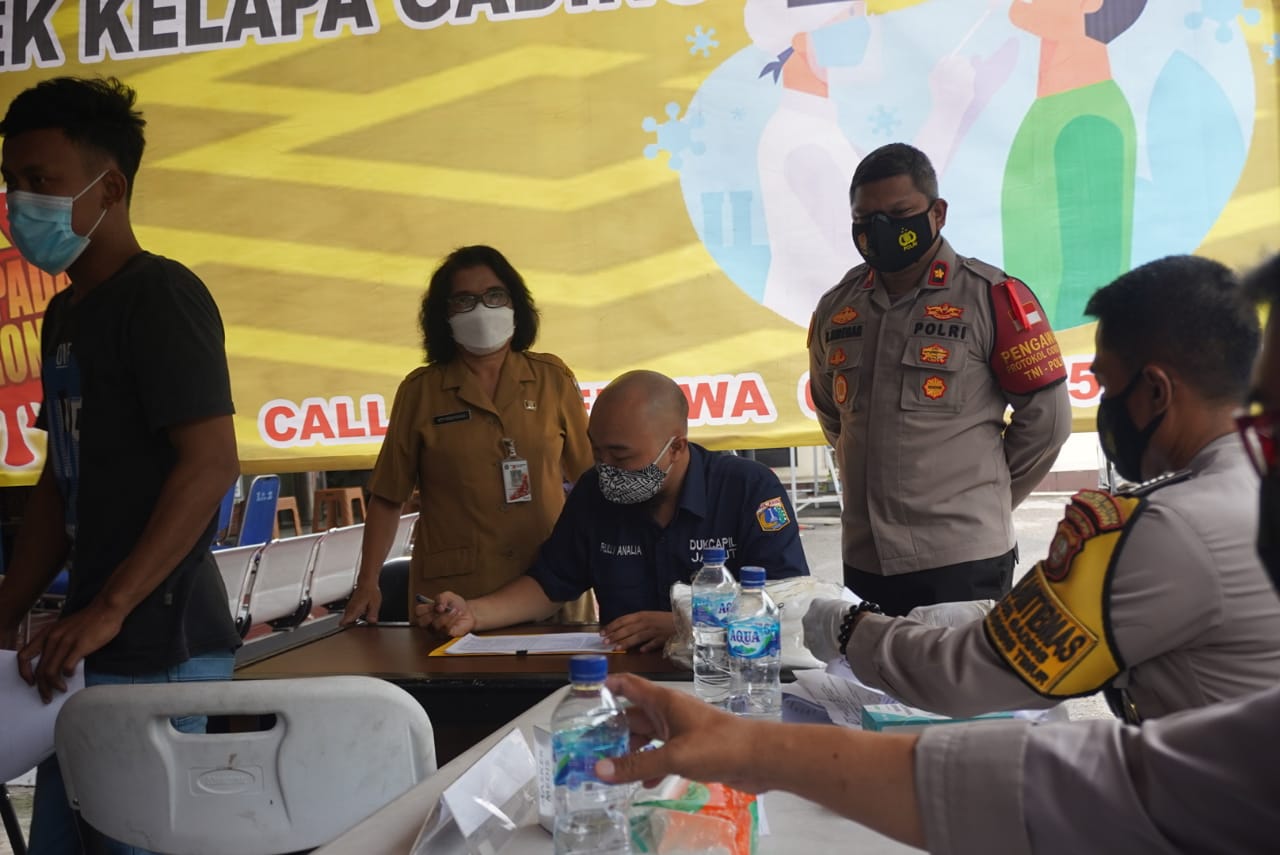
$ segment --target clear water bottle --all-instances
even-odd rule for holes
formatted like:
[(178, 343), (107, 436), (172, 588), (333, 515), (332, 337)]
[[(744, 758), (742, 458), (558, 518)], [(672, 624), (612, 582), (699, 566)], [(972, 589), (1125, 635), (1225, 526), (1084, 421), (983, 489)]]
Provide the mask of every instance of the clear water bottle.
[(556, 708), (551, 718), (555, 795), (554, 850), (557, 855), (584, 855), (588, 853), (619, 855), (631, 852), (628, 816), (630, 787), (603, 783), (595, 775), (594, 767), (598, 760), (626, 755), (629, 745), (629, 729), (625, 715), (604, 683), (608, 667), (604, 655), (578, 655), (570, 660), (571, 690)]
[(694, 645), (694, 685), (697, 696), (706, 702), (723, 707), (727, 706), (730, 684), (729, 664), (726, 643), (726, 621), (733, 608), (738, 593), (737, 584), (725, 566), (726, 552), (720, 548), (707, 548), (702, 550), (702, 566), (692, 579), (692, 610)]
[(730, 710), (744, 717), (776, 720), (781, 718), (780, 656), (780, 611), (765, 591), (765, 569), (758, 567), (742, 567), (739, 574), (741, 590), (734, 609), (727, 622), (727, 640), (731, 673)]

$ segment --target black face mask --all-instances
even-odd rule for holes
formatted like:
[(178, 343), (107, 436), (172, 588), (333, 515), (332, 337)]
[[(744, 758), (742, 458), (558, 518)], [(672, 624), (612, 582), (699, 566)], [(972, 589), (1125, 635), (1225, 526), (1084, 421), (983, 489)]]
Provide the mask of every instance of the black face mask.
[(1262, 478), (1260, 488), (1259, 526), (1256, 544), (1258, 554), (1276, 589), (1280, 594), (1280, 473), (1266, 475)]
[(1126, 402), (1142, 376), (1140, 370), (1119, 394), (1100, 401), (1097, 412), (1097, 428), (1104, 453), (1122, 477), (1131, 482), (1142, 481), (1141, 463), (1151, 438), (1163, 421), (1164, 413), (1155, 416), (1145, 428), (1138, 429), (1129, 414)]
[(856, 248), (868, 264), (877, 271), (888, 273), (901, 271), (922, 258), (933, 244), (935, 238), (929, 216), (932, 206), (921, 213), (907, 217), (895, 218), (882, 213), (876, 213), (862, 223), (855, 222), (852, 226), (852, 235)]

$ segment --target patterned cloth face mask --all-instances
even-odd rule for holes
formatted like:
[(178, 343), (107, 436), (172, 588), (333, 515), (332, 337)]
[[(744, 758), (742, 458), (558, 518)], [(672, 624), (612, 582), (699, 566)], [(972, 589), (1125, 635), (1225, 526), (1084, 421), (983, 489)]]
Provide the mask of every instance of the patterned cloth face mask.
[(605, 499), (616, 504), (631, 505), (646, 502), (654, 498), (661, 489), (673, 464), (669, 463), (665, 470), (659, 468), (657, 463), (667, 452), (674, 440), (674, 435), (666, 443), (653, 462), (639, 470), (626, 470), (606, 463), (597, 463), (596, 468), (599, 478), (600, 490)]

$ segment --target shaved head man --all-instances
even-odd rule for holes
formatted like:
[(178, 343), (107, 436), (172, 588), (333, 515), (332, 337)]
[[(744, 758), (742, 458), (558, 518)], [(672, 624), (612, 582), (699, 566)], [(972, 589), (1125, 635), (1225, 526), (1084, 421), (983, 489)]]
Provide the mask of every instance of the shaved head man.
[(762, 566), (770, 579), (809, 574), (789, 499), (773, 471), (751, 460), (707, 450), (687, 439), (688, 401), (681, 387), (664, 374), (638, 369), (619, 376), (598, 395), (587, 429), (597, 465), (582, 477), (570, 495), (558, 523), (527, 574), (490, 595), (469, 601), (447, 591), (434, 604), (417, 606), (417, 622), (456, 635), (546, 618), (564, 603), (593, 588), (600, 606), (602, 634), (619, 648), (659, 649), (674, 631), (669, 592), (675, 582), (689, 583), (700, 562), (703, 548), (725, 548), (731, 573), (743, 566)]

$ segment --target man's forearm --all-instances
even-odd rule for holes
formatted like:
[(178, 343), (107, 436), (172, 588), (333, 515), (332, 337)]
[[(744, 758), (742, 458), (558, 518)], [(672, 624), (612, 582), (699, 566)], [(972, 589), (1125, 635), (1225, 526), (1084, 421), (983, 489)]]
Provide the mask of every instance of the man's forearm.
[(1013, 401), (1014, 409), (1011, 421), (1004, 433), (1004, 451), (1011, 478), (1012, 506), (1016, 508), (1051, 470), (1061, 448), (1071, 432), (1071, 407), (1065, 383), (1061, 383), (1025, 397), (1020, 396)]
[(924, 840), (915, 786), (914, 753), (917, 737), (866, 733), (833, 726), (795, 725), (767, 725), (767, 730), (737, 749), (744, 763), (758, 763), (760, 767), (775, 770), (775, 787), (818, 803), (842, 815), (896, 839), (917, 846), (923, 846)]
[(521, 623), (543, 619), (551, 616), (561, 604), (548, 598), (539, 583), (530, 576), (522, 575), (493, 593), (470, 601), (469, 606), (475, 618), (477, 630), (498, 629)]
[(66, 561), (70, 545), (65, 529), (65, 516), (62, 501), (50, 468), (46, 465), (27, 503), (24, 519), (4, 581), (0, 586), (0, 634), (13, 629), (46, 589)]

